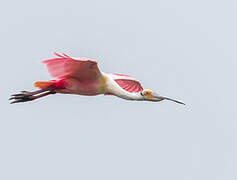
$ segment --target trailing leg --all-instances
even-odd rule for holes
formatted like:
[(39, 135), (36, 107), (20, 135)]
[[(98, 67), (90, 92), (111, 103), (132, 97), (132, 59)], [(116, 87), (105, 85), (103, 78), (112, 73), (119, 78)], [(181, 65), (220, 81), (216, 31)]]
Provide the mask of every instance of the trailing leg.
[(55, 94), (56, 93), (54, 88), (48, 87), (50, 88), (47, 88), (31, 92), (27, 91), (21, 91), (21, 93), (17, 94), (13, 94), (11, 98), (8, 100), (14, 100), (11, 103), (11, 104), (16, 103), (31, 101), (37, 99), (51, 94)]

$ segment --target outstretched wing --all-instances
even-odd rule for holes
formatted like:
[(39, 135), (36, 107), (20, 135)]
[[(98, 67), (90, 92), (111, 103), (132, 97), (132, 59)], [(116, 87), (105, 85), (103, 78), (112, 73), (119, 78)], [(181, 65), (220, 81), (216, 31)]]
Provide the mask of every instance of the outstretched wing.
[(112, 78), (120, 87), (129, 92), (141, 92), (143, 89), (139, 81), (138, 81), (134, 78), (130, 76), (126, 75), (117, 74), (113, 73), (109, 74)]
[(65, 78), (75, 78), (81, 81), (88, 81), (97, 79), (101, 74), (101, 73), (97, 65), (97, 64), (96, 60), (91, 59), (87, 58), (72, 58), (67, 55), (63, 53), (62, 54), (62, 55), (55, 53), (54, 54), (58, 57), (56, 58), (55, 58), (43, 61), (42, 63), (46, 64), (47, 66), (48, 71), (53, 78), (58, 78), (56, 79)]

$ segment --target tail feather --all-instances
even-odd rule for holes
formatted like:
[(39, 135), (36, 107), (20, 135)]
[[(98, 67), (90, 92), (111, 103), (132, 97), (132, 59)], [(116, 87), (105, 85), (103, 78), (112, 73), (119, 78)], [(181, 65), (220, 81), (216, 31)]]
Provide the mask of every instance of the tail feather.
[(34, 83), (34, 87), (39, 87), (37, 88), (43, 89), (47, 88), (55, 83), (51, 81), (37, 81)]

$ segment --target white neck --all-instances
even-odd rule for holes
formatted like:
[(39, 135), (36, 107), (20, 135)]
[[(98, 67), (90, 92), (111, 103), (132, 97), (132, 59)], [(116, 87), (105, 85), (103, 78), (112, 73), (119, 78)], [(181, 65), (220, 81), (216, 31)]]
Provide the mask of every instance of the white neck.
[(124, 99), (129, 100), (144, 100), (144, 98), (140, 93), (134, 92), (129, 92), (120, 87), (111, 77), (104, 73), (103, 74), (106, 79), (106, 90), (107, 92), (105, 93), (108, 93)]

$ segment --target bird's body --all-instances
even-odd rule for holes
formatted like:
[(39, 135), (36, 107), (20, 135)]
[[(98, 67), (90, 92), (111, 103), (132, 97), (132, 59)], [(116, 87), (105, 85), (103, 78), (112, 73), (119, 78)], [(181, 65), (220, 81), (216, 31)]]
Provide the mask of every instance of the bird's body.
[[(69, 94), (74, 94), (92, 96), (101, 94), (108, 95), (114, 95), (120, 97), (124, 99), (132, 100), (136, 100), (136, 96), (134, 96), (136, 91), (131, 92), (127, 91), (120, 86), (120, 85), (112, 78), (116, 76), (119, 78), (127, 77), (123, 75), (123, 76), (120, 77), (117, 73), (117, 75), (105, 73), (101, 73), (101, 76), (94, 80), (84, 82), (79, 80), (75, 78), (62, 78), (60, 79), (43, 82), (39, 81), (35, 82), (34, 86), (43, 89), (51, 86), (55, 87), (55, 91), (56, 93)], [(137, 92), (143, 91), (142, 90), (142, 89), (138, 89)], [(124, 79), (120, 79), (116, 81), (121, 81)]]
[(56, 53), (57, 58), (55, 58), (43, 61), (46, 65), (49, 72), (52, 77), (56, 79), (48, 81), (39, 81), (35, 82), (34, 86), (42, 89), (34, 92), (27, 92), (25, 91), (19, 94), (15, 94), (11, 99), (14, 99), (13, 103), (29, 101), (51, 94), (59, 93), (68, 94), (74, 94), (92, 96), (101, 94), (108, 95), (112, 95), (128, 100), (137, 100), (160, 101), (166, 99), (179, 103), (183, 104), (183, 103), (172, 99), (157, 95), (150, 90), (143, 90), (143, 89), (139, 81), (134, 78), (130, 76), (112, 73), (105, 73), (100, 71), (97, 64), (96, 60), (88, 58), (72, 58), (65, 54), (60, 55)]
[[(54, 81), (52, 85), (56, 87), (55, 90), (56, 93), (71, 94), (85, 95), (90, 96), (102, 94), (105, 92), (105, 81), (103, 77), (102, 76), (99, 80), (95, 80), (87, 82), (82, 82), (77, 79), (73, 78), (65, 78)], [(50, 82), (49, 84), (51, 84)]]

